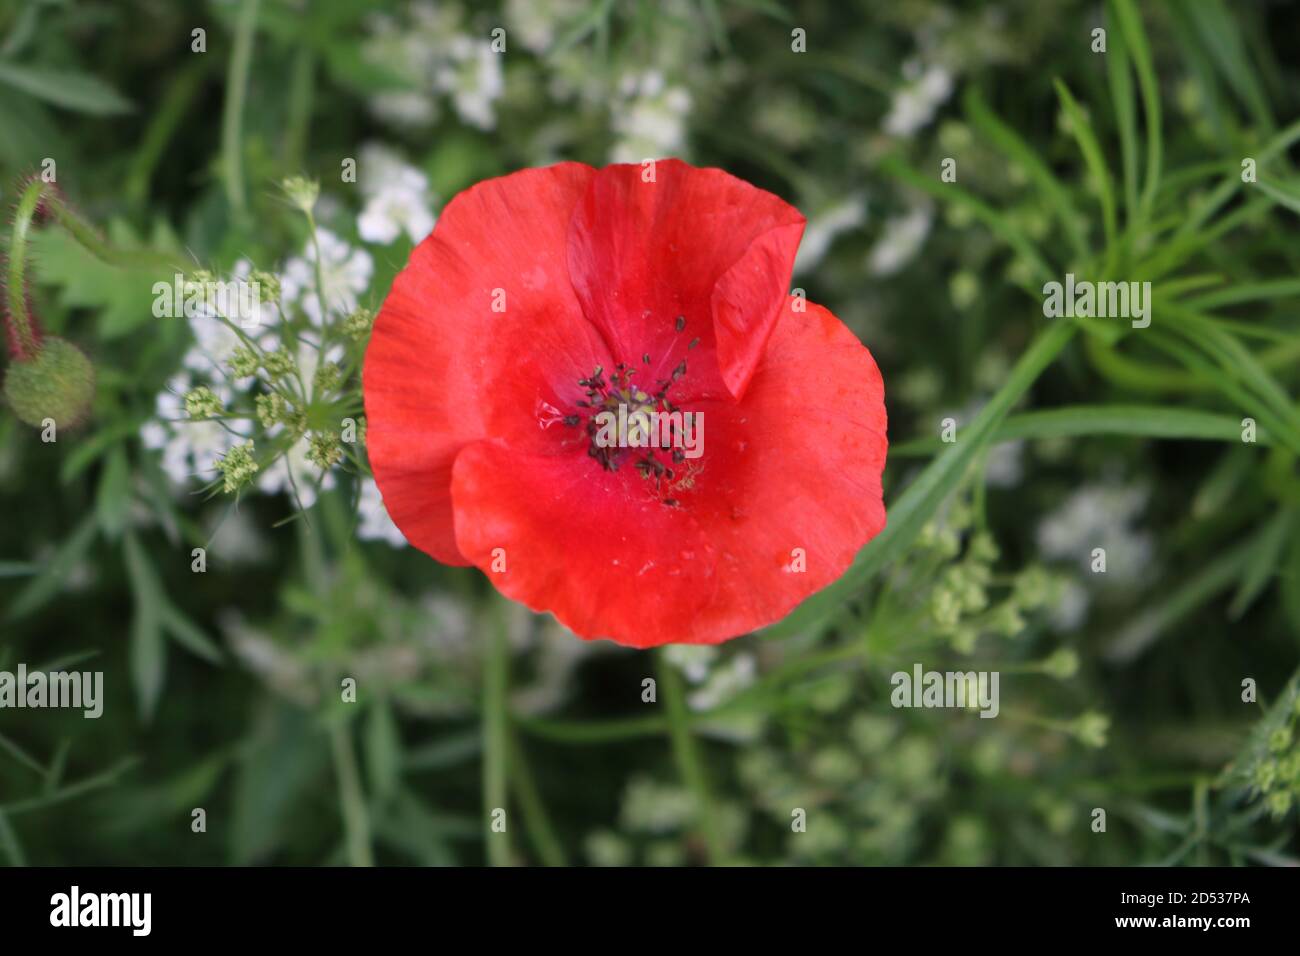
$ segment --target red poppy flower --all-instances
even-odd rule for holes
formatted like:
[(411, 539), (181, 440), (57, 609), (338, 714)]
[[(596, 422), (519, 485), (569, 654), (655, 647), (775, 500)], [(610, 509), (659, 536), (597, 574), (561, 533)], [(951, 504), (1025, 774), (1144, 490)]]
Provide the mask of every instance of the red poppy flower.
[[(787, 293), (804, 217), (787, 203), (722, 171), (664, 159), (654, 164), (594, 168), (569, 162), (482, 182), (456, 197), (396, 279), (374, 326), (363, 372), (369, 456), (386, 508), (409, 541), (444, 564), (479, 566), (500, 591), (538, 611), (549, 611), (579, 635), (637, 646), (719, 642), (773, 622), (844, 572), (856, 552), (885, 526), (881, 481), (887, 442), (882, 378), (867, 348), (828, 310)], [(665, 448), (635, 448), (630, 426), (618, 426), (598, 442), (597, 417), (621, 404), (645, 411), (695, 413), (703, 423), (702, 455), (686, 458), (679, 430)]]

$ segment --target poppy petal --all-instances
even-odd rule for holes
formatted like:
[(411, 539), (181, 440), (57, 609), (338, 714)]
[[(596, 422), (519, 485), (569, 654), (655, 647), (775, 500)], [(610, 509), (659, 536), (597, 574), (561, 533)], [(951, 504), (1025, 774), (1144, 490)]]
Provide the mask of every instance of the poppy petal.
[(881, 482), (887, 442), (882, 378), (869, 352), (833, 314), (814, 303), (797, 313), (790, 298), (742, 402), (710, 401), (699, 406), (705, 421), (703, 456), (679, 465), (678, 506), (667, 507), (630, 468), (606, 473), (595, 464), (548, 456), (520, 457), (496, 442), (466, 447), (457, 459), (453, 481), (457, 541), (463, 555), (484, 570), (502, 592), (538, 611), (547, 610), (583, 638), (609, 637), (622, 644), (645, 648), (665, 643), (716, 643), (776, 622), (808, 596), (841, 576), (859, 549), (885, 527)]
[(456, 546), (449, 491), (454, 457), (465, 445), (489, 437), (505, 440), (524, 452), (567, 455), (573, 442), (559, 418), (583, 393), (576, 381), (608, 358), (599, 335), (584, 318), (568, 277), (565, 240), (574, 210), (595, 171), (582, 164), (566, 163), (485, 181), (458, 195), (444, 210), (433, 233), (421, 242), (396, 280), (376, 320), (366, 355), (363, 380), (369, 457), (389, 515), (412, 543), (444, 563), (468, 564)]
[(797, 299), (789, 298), (741, 403), (709, 402), (698, 406), (705, 424), (701, 470), (690, 478), (692, 488), (672, 491), (704, 531), (717, 553), (715, 596), (693, 622), (697, 638), (709, 640), (741, 634), (781, 619), (802, 600), (841, 577), (857, 552), (886, 526), (881, 483), (887, 445), (883, 381), (872, 356), (847, 327), (825, 308), (805, 302), (806, 311), (792, 311)]
[(452, 487), (459, 552), (481, 569), (501, 592), (537, 611), (550, 611), (576, 634), (588, 638), (608, 637), (630, 646), (647, 647), (683, 639), (692, 633), (692, 621), (713, 598), (715, 554), (694, 519), (682, 510), (664, 506), (630, 468), (607, 472), (588, 459), (578, 462), (552, 456), (522, 456), (497, 442), (482, 442), (463, 449), (456, 459)]
[[(588, 319), (602, 332), (611, 352), (629, 364), (650, 356), (650, 381), (666, 380), (683, 358), (688, 360), (685, 378), (674, 399), (742, 396), (788, 292), (793, 263), (805, 220), (794, 206), (719, 169), (698, 169), (676, 160), (658, 160), (652, 165), (612, 165), (597, 172), (576, 211), (569, 239), (569, 267), (574, 289)], [(687, 347), (698, 338), (697, 349)]]

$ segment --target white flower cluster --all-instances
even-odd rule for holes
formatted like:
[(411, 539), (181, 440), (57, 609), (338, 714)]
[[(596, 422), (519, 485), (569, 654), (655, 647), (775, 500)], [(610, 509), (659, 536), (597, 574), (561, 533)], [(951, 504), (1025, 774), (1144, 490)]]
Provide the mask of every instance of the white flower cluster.
[(370, 477), (361, 480), (358, 507), (359, 518), (356, 535), (363, 540), (379, 540), (398, 548), (403, 547), (407, 544), (406, 538), (393, 522), (389, 516), (376, 483)]
[[(184, 396), (199, 384), (207, 382), (190, 371), (172, 377), (164, 390), (157, 395), (155, 403), (155, 417), (144, 424), (140, 433), (144, 448), (162, 451), (160, 461), (164, 472), (177, 487), (188, 486), (195, 477), (204, 483), (214, 477), (217, 462), (236, 444), (245, 439), (251, 430), (248, 422), (212, 420), (188, 421), (184, 407)], [(210, 386), (223, 404), (227, 404), (231, 396), (229, 388), (222, 386)]]
[(612, 162), (629, 163), (681, 155), (685, 145), (686, 124), (692, 105), (690, 94), (681, 86), (668, 86), (662, 73), (652, 70), (639, 74), (626, 76), (620, 85), (619, 95), (612, 106), (611, 126), (617, 138), (610, 156)]
[[(218, 462), (253, 435), (252, 396), (256, 369), (232, 369), (232, 358), (250, 342), (264, 355), (286, 353), (296, 371), (294, 378), (303, 403), (307, 403), (322, 362), (336, 363), (344, 356), (341, 345), (324, 345), (324, 323), (339, 321), (358, 308), (358, 297), (368, 288), (373, 268), (371, 256), (326, 230), (318, 229), (300, 256), (291, 258), (277, 279), (281, 292), (278, 311), (263, 302), (258, 328), (243, 330), (248, 342), (236, 330), (240, 317), (209, 308), (187, 318), (194, 341), (183, 360), (184, 372), (173, 377), (155, 400), (155, 416), (140, 429), (144, 447), (161, 451), (162, 469), (179, 489), (216, 479)], [(310, 435), (301, 430), (283, 454), (257, 472), (254, 486), (263, 493), (294, 492), (303, 507), (311, 507), (318, 489), (333, 487), (334, 476), (309, 461)], [(194, 415), (186, 406), (186, 395), (201, 394), (212, 407)], [(278, 421), (266, 427), (265, 436), (274, 441), (284, 435), (288, 426)], [(308, 327), (294, 331), (284, 317), (300, 313), (308, 318)], [(236, 278), (249, 276), (250, 266), (242, 261), (233, 271)]]
[[(322, 325), (327, 314), (337, 318), (343, 318), (357, 308), (359, 295), (368, 288), (373, 270), (373, 259), (367, 251), (353, 247), (329, 230), (318, 228), (313, 241), (309, 239), (302, 255), (288, 259), (281, 277), (281, 309), (286, 310), (298, 305), (318, 329)], [(320, 270), (320, 291), (316, 289), (318, 258)]]
[(932, 214), (928, 206), (918, 206), (904, 214), (889, 218), (884, 224), (882, 233), (869, 252), (867, 265), (872, 275), (885, 276), (895, 274), (907, 265), (920, 250), (931, 229)]
[(883, 122), (884, 130), (891, 135), (901, 137), (910, 137), (931, 122), (937, 110), (951, 95), (953, 88), (953, 77), (944, 67), (937, 65), (924, 66), (914, 59), (906, 62), (903, 68), (905, 84), (895, 92), (888, 112)]
[(506, 89), (501, 54), (493, 50), (489, 35), (475, 36), (464, 29), (460, 5), (443, 3), (413, 2), (404, 18), (378, 13), (370, 19), (371, 34), (362, 43), (362, 57), (407, 81), (408, 87), (379, 94), (371, 100), (371, 110), (380, 118), (396, 125), (421, 128), (433, 125), (439, 114), (439, 97), (448, 97), (462, 122), (486, 131), (496, 127), (495, 105)]
[(840, 235), (854, 230), (865, 222), (867, 210), (865, 199), (860, 194), (851, 194), (815, 212), (810, 216), (797, 252), (793, 273), (797, 275), (808, 272), (820, 262)]
[(415, 244), (430, 234), (435, 222), (427, 177), (419, 170), (403, 161), (401, 157), (388, 147), (373, 143), (362, 146), (359, 158), (359, 185), (365, 204), (357, 223), (359, 236), (366, 242), (387, 245), (404, 233)]
[(681, 671), (692, 688), (688, 696), (688, 705), (693, 711), (702, 712), (721, 706), (737, 694), (754, 683), (757, 677), (757, 662), (753, 655), (742, 653), (726, 656), (714, 645), (685, 645), (675, 644), (664, 647), (665, 655), (671, 664)]
[(517, 37), (524, 48), (535, 54), (542, 54), (549, 49), (566, 26), (581, 17), (587, 8), (586, 0), (506, 0), (506, 16), (512, 38)]
[(1039, 550), (1045, 558), (1074, 561), (1085, 567), (1090, 566), (1093, 549), (1104, 548), (1106, 555), (1106, 574), (1096, 578), (1109, 584), (1134, 583), (1147, 571), (1154, 554), (1154, 544), (1150, 534), (1132, 527), (1145, 509), (1149, 494), (1142, 488), (1100, 484), (1081, 487), (1037, 526), (1036, 535)]

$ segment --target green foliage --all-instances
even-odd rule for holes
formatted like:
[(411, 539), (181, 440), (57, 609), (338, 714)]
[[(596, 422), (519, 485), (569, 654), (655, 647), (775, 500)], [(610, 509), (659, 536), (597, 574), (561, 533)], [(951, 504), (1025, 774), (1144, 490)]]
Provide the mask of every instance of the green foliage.
[[(5, 231), (6, 255), (51, 342), (75, 342), (96, 371), (93, 414), (52, 444), (5, 413), (0, 432), (0, 665), (104, 670), (104, 715), (7, 710), (0, 736), (0, 858), (9, 863), (742, 864), (1296, 864), (1300, 791), (1300, 446), (1297, 213), (1295, 11), (1276, 5), (1044, 1), (993, 12), (978, 4), (515, 0), (485, 5), (240, 0), (237, 4), (0, 4), (0, 182), (21, 184), (54, 157), (62, 199)], [(839, 315), (871, 349), (885, 378), (892, 447), (885, 478), (889, 523), (841, 578), (773, 627), (718, 647), (674, 647), (650, 655), (588, 643), (496, 596), (481, 576), (384, 543), (369, 476), (359, 369), (375, 312), (418, 235), (362, 229), (372, 194), (340, 172), (371, 143), (384, 145), (434, 209), (477, 180), (565, 158), (598, 164), (670, 153), (729, 170), (789, 199), (810, 217), (795, 285)], [(265, 291), (266, 326), (156, 316), (154, 281), (251, 278)], [(1001, 713), (893, 706), (890, 681), (920, 662), (927, 670), (1001, 674)], [(1080, 280), (1152, 282), (1152, 323), (1044, 316), (1044, 283)], [(371, 263), (356, 286), (332, 286), (325, 267), (359, 252)], [(474, 59), (498, 24), (508, 31), (503, 59)], [(1108, 31), (1104, 55), (1089, 48), (1097, 26)], [(191, 52), (195, 26), (206, 29), (206, 53)], [(194, 808), (206, 809), (208, 832), (191, 830)]]

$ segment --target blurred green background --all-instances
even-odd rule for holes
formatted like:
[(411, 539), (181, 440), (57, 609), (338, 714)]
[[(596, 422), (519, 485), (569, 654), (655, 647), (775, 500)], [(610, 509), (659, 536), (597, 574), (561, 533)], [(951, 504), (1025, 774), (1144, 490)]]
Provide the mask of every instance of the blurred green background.
[[(54, 160), (61, 192), (115, 247), (166, 255), (221, 276), (252, 267), (278, 276), (311, 362), (338, 362), (321, 407), (355, 410), (363, 340), (344, 326), (375, 307), (439, 207), (472, 182), (567, 158), (598, 165), (668, 155), (724, 168), (793, 202), (810, 219), (793, 283), (830, 308), (868, 344), (884, 374), (892, 444), (885, 485), (892, 529), (826, 597), (775, 628), (716, 647), (640, 652), (582, 640), (497, 598), (477, 571), (444, 568), (400, 541), (355, 451), (322, 473), (295, 432), (270, 432), (280, 453), (237, 498), (211, 485), (218, 456), (259, 428), (253, 393), (220, 378), (226, 354), (201, 323), (152, 317), (151, 270), (102, 263), (56, 226), (40, 226), (26, 283), (43, 326), (83, 347), (98, 370), (93, 417), (54, 441), (0, 413), (0, 665), (103, 670), (105, 713), (0, 710), (0, 858), (14, 864), (1294, 864), (1298, 861), (1300, 577), (1299, 243), (1297, 4), (1278, 2), (781, 2), (777, 0), (509, 0), (503, 3), (250, 0), (0, 1), (0, 198)], [(1066, 273), (1154, 283), (1153, 328), (1043, 318), (1041, 285)], [(889, 675), (919, 662), (934, 670), (998, 670), (1001, 714), (891, 708)], [(177, 422), (185, 391), (207, 381), (235, 413), (226, 425)], [(293, 175), (320, 182), (311, 228), (280, 185)], [(317, 259), (338, 296), (323, 316), (305, 314)], [(952, 448), (937, 441), (946, 417), (963, 437)], [(207, 549), (207, 571), (191, 571), (193, 548)], [(346, 677), (357, 680), (356, 703), (339, 699)]]

